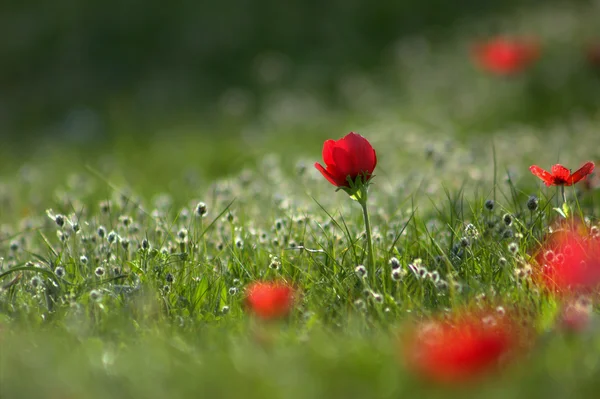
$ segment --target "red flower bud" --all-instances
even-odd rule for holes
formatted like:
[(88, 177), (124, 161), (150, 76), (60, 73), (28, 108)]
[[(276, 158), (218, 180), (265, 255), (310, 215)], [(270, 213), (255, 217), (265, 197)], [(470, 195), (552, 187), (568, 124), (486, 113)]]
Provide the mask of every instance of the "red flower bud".
[(330, 183), (338, 187), (343, 187), (350, 188), (349, 178), (354, 183), (358, 177), (364, 178), (363, 183), (369, 180), (376, 166), (377, 162), (376, 152), (365, 138), (358, 134), (352, 132), (339, 140), (326, 140), (323, 147), (323, 160), (326, 166), (325, 168), (317, 162), (315, 166)]

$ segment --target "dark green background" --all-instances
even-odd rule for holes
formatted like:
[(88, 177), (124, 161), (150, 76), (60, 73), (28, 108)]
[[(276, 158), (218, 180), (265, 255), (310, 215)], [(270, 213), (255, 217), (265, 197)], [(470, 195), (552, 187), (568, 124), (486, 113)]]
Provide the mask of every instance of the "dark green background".
[(297, 81), (327, 97), (332, 80), (344, 66), (372, 72), (386, 62), (386, 48), (404, 36), (423, 35), (433, 40), (445, 40), (456, 26), (492, 14), (501, 14), (519, 6), (536, 4), (535, 0), (430, 0), (374, 1), (352, 0), (298, 0), (148, 1), (94, 0), (21, 1), (9, 0), (0, 5), (0, 125), (6, 133), (22, 134), (51, 122), (64, 119), (66, 114), (74, 109), (90, 107), (101, 114), (111, 107), (143, 114), (165, 114), (180, 109), (206, 110), (225, 89), (239, 86), (260, 94), (260, 83), (256, 81), (253, 65), (261, 54), (278, 54), (291, 66), (279, 84)]

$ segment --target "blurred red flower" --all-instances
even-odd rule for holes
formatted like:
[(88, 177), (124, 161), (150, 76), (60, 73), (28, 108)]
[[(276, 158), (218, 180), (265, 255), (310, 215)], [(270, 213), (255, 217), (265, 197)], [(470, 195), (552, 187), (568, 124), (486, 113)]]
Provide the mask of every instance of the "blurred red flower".
[(502, 358), (515, 348), (518, 342), (513, 325), (504, 316), (483, 313), (465, 315), (457, 317), (450, 321), (430, 321), (418, 326), (406, 342), (405, 351), (408, 365), (425, 378), (442, 383), (459, 383), (473, 380), (496, 368)]
[(572, 174), (569, 169), (559, 164), (552, 165), (551, 172), (549, 172), (536, 165), (530, 166), (530, 171), (536, 176), (543, 180), (546, 186), (570, 186), (578, 182), (586, 177), (593, 172), (595, 166), (593, 162), (587, 162), (579, 169)]
[(350, 183), (348, 177), (354, 183), (359, 176), (364, 177), (363, 183), (370, 179), (377, 164), (377, 159), (375, 151), (367, 139), (358, 134), (351, 132), (341, 139), (336, 141), (330, 140), (325, 141), (322, 154), (326, 168), (317, 162), (315, 166), (330, 183), (338, 187), (345, 187), (350, 188)]
[(576, 227), (557, 230), (546, 239), (535, 259), (541, 267), (540, 272), (542, 283), (550, 290), (562, 293), (586, 293), (600, 286), (600, 243), (590, 237), (588, 232), (584, 225), (577, 225)]
[(293, 288), (286, 284), (279, 282), (255, 282), (247, 288), (245, 301), (248, 308), (259, 317), (266, 320), (280, 318), (287, 316), (290, 312), (292, 307), (294, 296), (294, 292)]
[(600, 68), (600, 44), (593, 44), (588, 47), (586, 53), (586, 57), (589, 64), (594, 67), (599, 68)]
[(529, 39), (518, 38), (496, 37), (486, 42), (477, 44), (473, 46), (472, 55), (476, 64), (483, 69), (491, 73), (498, 75), (513, 75), (521, 72), (531, 65), (539, 56), (540, 51), (539, 45), (536, 41)]

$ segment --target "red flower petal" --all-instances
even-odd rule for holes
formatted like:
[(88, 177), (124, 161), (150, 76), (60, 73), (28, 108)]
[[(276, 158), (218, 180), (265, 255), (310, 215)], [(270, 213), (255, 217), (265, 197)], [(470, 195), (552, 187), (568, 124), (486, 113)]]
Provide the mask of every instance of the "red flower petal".
[(536, 176), (543, 180), (546, 185), (546, 186), (550, 186), (554, 183), (554, 179), (551, 173), (543, 169), (536, 165), (532, 165), (529, 170)]
[[(408, 340), (405, 352), (410, 365), (423, 376), (435, 381), (445, 383), (454, 383), (474, 379), (497, 366), (500, 358), (516, 346), (517, 338), (513, 326), (506, 320), (497, 315), (467, 315), (463, 317), (458, 317), (451, 321), (436, 321), (423, 324), (418, 328)], [(491, 324), (484, 322), (484, 319), (491, 320)]]
[(336, 165), (335, 164), (333, 157), (333, 149), (334, 149), (336, 145), (336, 141), (332, 140), (327, 140), (324, 142), (322, 154), (323, 160), (326, 166), (332, 165)]
[(339, 174), (333, 174), (338, 172), (336, 168), (331, 165), (326, 169), (321, 165), (317, 162), (314, 166), (318, 169), (325, 178), (332, 184), (339, 187), (346, 186), (348, 181), (344, 178), (340, 178)]
[(333, 157), (335, 161), (336, 169), (343, 173), (347, 176), (353, 177), (359, 174), (354, 171), (354, 166), (350, 155), (347, 150), (341, 147), (335, 147), (333, 151)]
[(555, 184), (565, 184), (569, 180), (570, 174), (571, 174), (569, 169), (560, 164), (556, 164), (552, 166), (551, 171), (555, 181)]
[(339, 145), (345, 149), (350, 156), (350, 160), (352, 166), (349, 170), (351, 176), (357, 176), (363, 173), (371, 174), (376, 165), (376, 158), (374, 150), (369, 142), (365, 138), (358, 134), (351, 132), (339, 141)]
[(595, 166), (593, 162), (587, 162), (587, 163), (582, 166), (582, 167), (572, 174), (569, 176), (568, 181), (569, 185), (575, 184), (593, 172)]

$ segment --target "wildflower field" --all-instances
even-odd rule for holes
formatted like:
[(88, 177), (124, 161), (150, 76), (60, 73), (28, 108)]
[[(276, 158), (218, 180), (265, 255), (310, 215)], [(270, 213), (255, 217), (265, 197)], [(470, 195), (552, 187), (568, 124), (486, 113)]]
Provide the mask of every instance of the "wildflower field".
[[(600, 391), (600, 320), (597, 314), (600, 286), (600, 98), (600, 71), (592, 28), (600, 16), (598, 4), (570, 5), (522, 9), (505, 19), (493, 18), (466, 26), (443, 44), (417, 37), (397, 43), (387, 65), (376, 75), (345, 73), (336, 84), (341, 100), (335, 106), (301, 88), (265, 89), (264, 101), (252, 108), (239, 90), (226, 95), (209, 116), (140, 126), (120, 114), (109, 126), (109, 140), (80, 142), (42, 139), (34, 142), (10, 141), (0, 146), (0, 398), (400, 398), (404, 397), (541, 398), (597, 398)], [(501, 28), (502, 34), (482, 37), (488, 23)]]

